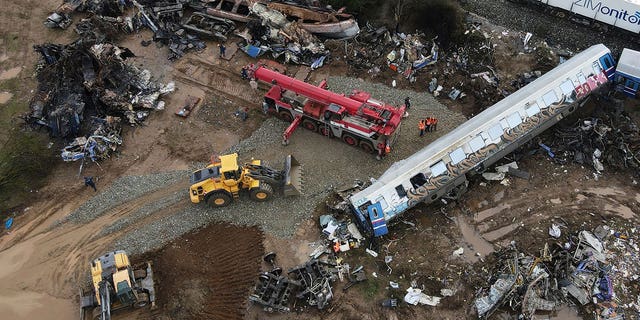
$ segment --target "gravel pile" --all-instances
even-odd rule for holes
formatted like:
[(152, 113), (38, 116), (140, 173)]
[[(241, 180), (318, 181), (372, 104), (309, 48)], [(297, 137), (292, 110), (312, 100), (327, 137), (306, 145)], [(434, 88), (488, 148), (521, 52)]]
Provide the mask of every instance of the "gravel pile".
[(175, 204), (185, 199), (185, 191), (177, 191), (168, 197), (159, 199), (160, 200), (146, 204), (139, 209), (125, 217), (120, 219), (105, 227), (103, 229), (97, 236), (100, 237), (113, 233), (133, 224), (137, 221), (145, 218), (153, 213)]
[(626, 40), (620, 36), (620, 31), (612, 26), (607, 32), (598, 31), (588, 26), (583, 26), (565, 19), (558, 18), (537, 8), (502, 0), (465, 0), (462, 5), (466, 10), (486, 18), (496, 24), (505, 27), (526, 32), (531, 32), (533, 36), (546, 40), (549, 45), (558, 46), (563, 49), (578, 52), (583, 50), (594, 44), (601, 43), (606, 44), (616, 55), (625, 47), (638, 49), (640, 45)]
[[(281, 135), (287, 124), (276, 118), (268, 118), (254, 134), (229, 150), (240, 154), (240, 162), (248, 161), (251, 157), (264, 160), (276, 169), (282, 169), (284, 157), (290, 153), (303, 165), (304, 191), (303, 196), (286, 198), (277, 196), (270, 201), (263, 203), (254, 202), (245, 197), (225, 208), (213, 209), (203, 204), (189, 206), (185, 209), (136, 229), (116, 241), (113, 248), (125, 248), (133, 254), (141, 253), (160, 248), (177, 237), (213, 222), (226, 222), (238, 225), (259, 226), (266, 232), (279, 237), (288, 237), (293, 234), (301, 222), (309, 218), (318, 205), (323, 205), (325, 200), (335, 189), (350, 185), (356, 180), (366, 180), (372, 177), (377, 178), (394, 162), (409, 156), (441, 135), (457, 126), (466, 120), (464, 116), (450, 111), (428, 94), (392, 88), (384, 85), (367, 83), (358, 79), (342, 77), (328, 79), (331, 88), (339, 88), (347, 92), (356, 88), (371, 92), (374, 98), (393, 104), (400, 104), (406, 96), (411, 97), (412, 106), (399, 131), (398, 140), (392, 147), (392, 154), (381, 161), (376, 160), (374, 156), (347, 145), (336, 139), (331, 139), (300, 128), (293, 134), (290, 145), (284, 147), (281, 143)], [(436, 116), (439, 120), (439, 131), (419, 137), (417, 126), (418, 119), (428, 116)]]
[(82, 205), (76, 210), (57, 223), (64, 223), (69, 221), (75, 223), (85, 223), (94, 219), (100, 216), (106, 212), (116, 207), (143, 195), (163, 188), (167, 185), (174, 184), (181, 180), (185, 180), (186, 171), (176, 171), (142, 176), (126, 176), (118, 179), (107, 189), (100, 192)]

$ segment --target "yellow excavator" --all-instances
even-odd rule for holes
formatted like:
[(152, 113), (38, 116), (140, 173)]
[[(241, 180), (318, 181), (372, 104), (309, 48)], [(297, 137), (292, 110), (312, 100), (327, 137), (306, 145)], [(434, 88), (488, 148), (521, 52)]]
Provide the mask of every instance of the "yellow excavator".
[(241, 166), (238, 165), (238, 153), (234, 153), (212, 158), (211, 164), (204, 168), (193, 172), (190, 178), (190, 198), (193, 203), (205, 202), (212, 207), (223, 207), (240, 198), (240, 192), (248, 192), (251, 199), (260, 202), (269, 200), (274, 195), (274, 189), (280, 189), (285, 196), (301, 195), (302, 191), (302, 167), (293, 156), (289, 155), (285, 158), (284, 170), (275, 170), (263, 164), (262, 160), (254, 160)]
[(116, 251), (109, 252), (95, 259), (91, 263), (92, 290), (91, 294), (85, 295), (82, 289), (80, 290), (81, 320), (85, 320), (87, 310), (91, 310), (92, 320), (110, 320), (112, 311), (128, 308), (141, 308), (148, 305), (155, 306), (155, 290), (151, 262), (147, 262), (139, 268), (134, 269), (131, 265), (127, 253), (121, 249)]

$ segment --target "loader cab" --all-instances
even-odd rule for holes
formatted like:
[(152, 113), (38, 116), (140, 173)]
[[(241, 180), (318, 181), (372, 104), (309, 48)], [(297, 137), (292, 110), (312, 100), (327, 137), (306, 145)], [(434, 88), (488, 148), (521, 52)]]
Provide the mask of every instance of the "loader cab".
[(238, 164), (238, 153), (234, 153), (228, 155), (220, 156), (220, 164), (221, 162), (220, 170), (225, 180), (232, 180), (237, 181), (240, 177), (240, 172)]
[(113, 274), (113, 281), (115, 289), (116, 296), (118, 301), (123, 305), (131, 305), (135, 303), (137, 299), (133, 291), (131, 281), (132, 277), (129, 269), (125, 269)]

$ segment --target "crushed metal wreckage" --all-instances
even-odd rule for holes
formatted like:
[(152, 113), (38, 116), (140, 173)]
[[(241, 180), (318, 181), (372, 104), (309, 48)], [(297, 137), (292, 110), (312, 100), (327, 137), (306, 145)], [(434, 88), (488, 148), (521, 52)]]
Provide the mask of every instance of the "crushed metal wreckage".
[(149, 70), (142, 70), (124, 61), (134, 55), (130, 50), (108, 43), (97, 43), (90, 38), (84, 37), (68, 45), (49, 44), (35, 45), (34, 49), (42, 56), (37, 68), (38, 90), (30, 102), (30, 113), (25, 117), (28, 123), (45, 127), (49, 130), (51, 136), (72, 141), (61, 153), (64, 161), (74, 161), (87, 158), (96, 161), (104, 159), (122, 143), (120, 124), (121, 119), (132, 125), (137, 125), (144, 121), (152, 110), (163, 106), (163, 102), (158, 100), (161, 96), (174, 90), (174, 84), (163, 85), (151, 79)]
[[(497, 262), (490, 276), (489, 287), (478, 292), (475, 304), (478, 318), (487, 319), (502, 306), (508, 306), (519, 314), (521, 319), (533, 319), (538, 311), (551, 312), (566, 303), (575, 304), (594, 314), (596, 319), (624, 319), (625, 312), (640, 313), (640, 293), (635, 286), (630, 287), (624, 284), (640, 278), (638, 264), (630, 262), (637, 258), (638, 238), (630, 239), (630, 235), (635, 233), (635, 228), (626, 233), (617, 232), (604, 224), (591, 231), (583, 230), (573, 234), (569, 233), (560, 242), (553, 245), (545, 244), (538, 257), (526, 254), (518, 250), (514, 244), (494, 254)], [(617, 295), (614, 289), (623, 291), (623, 295)]]
[(621, 101), (607, 98), (601, 98), (596, 102), (597, 106), (590, 117), (581, 119), (576, 122), (571, 126), (557, 127), (554, 134), (554, 139), (550, 145), (554, 160), (561, 163), (572, 162), (590, 165), (598, 172), (604, 171), (604, 164), (614, 169), (631, 168), (637, 177), (640, 173), (640, 130), (634, 120), (625, 112)]
[(248, 55), (255, 58), (265, 53), (270, 52), (274, 59), (282, 58), (285, 63), (291, 63), (311, 66), (320, 59), (323, 63), (330, 52), (324, 48), (324, 44), (310, 32), (300, 27), (299, 23), (288, 21), (285, 15), (276, 10), (271, 9), (267, 6), (261, 3), (255, 3), (251, 8), (251, 12), (259, 18), (259, 21), (249, 21), (247, 24), (247, 29), (237, 35), (243, 39), (238, 45), (239, 49)]
[(262, 305), (266, 311), (288, 312), (291, 310), (289, 306), (291, 297), (294, 293), (297, 299), (304, 300), (310, 306), (315, 306), (319, 309), (324, 309), (333, 297), (333, 293), (331, 283), (336, 280), (337, 266), (336, 262), (315, 259), (311, 259), (304, 264), (293, 268), (288, 271), (288, 277), (282, 274), (282, 268), (275, 266), (275, 253), (271, 252), (264, 255), (264, 261), (268, 263), (272, 266), (272, 270), (268, 272), (262, 272), (259, 277), (252, 294), (249, 296), (249, 300), (255, 303)]

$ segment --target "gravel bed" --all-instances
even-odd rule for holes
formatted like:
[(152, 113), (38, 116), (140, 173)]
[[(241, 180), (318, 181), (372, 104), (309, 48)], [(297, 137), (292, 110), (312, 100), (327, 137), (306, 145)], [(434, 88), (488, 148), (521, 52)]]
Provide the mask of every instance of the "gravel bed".
[(137, 221), (145, 218), (153, 213), (175, 204), (185, 199), (185, 191), (177, 191), (168, 197), (146, 204), (139, 209), (125, 217), (118, 220), (109, 225), (104, 227), (97, 237), (99, 238), (117, 231), (121, 230), (121, 229), (133, 224)]
[(143, 195), (163, 188), (170, 184), (174, 184), (181, 180), (185, 179), (186, 171), (175, 171), (170, 172), (140, 176), (127, 176), (119, 178), (107, 189), (101, 191), (63, 219), (54, 225), (67, 222), (80, 223), (86, 223), (100, 216), (106, 212), (116, 207)]
[[(412, 98), (412, 106), (399, 131), (398, 140), (392, 147), (392, 154), (380, 161), (356, 148), (347, 145), (336, 139), (331, 139), (300, 128), (292, 136), (290, 145), (284, 147), (281, 143), (281, 135), (287, 124), (271, 116), (249, 137), (227, 151), (239, 153), (241, 162), (253, 158), (265, 160), (274, 168), (281, 169), (284, 157), (291, 153), (303, 166), (304, 194), (297, 197), (284, 198), (277, 196), (265, 203), (252, 202), (246, 196), (224, 208), (212, 209), (203, 204), (191, 205), (181, 211), (148, 224), (129, 232), (114, 243), (114, 248), (125, 248), (133, 254), (145, 252), (160, 248), (177, 237), (213, 222), (226, 222), (238, 225), (259, 226), (266, 232), (279, 237), (289, 237), (293, 234), (301, 222), (309, 218), (317, 206), (323, 204), (327, 197), (337, 188), (353, 184), (354, 180), (365, 180), (378, 177), (394, 162), (409, 156), (439, 136), (467, 120), (463, 115), (450, 111), (429, 94), (397, 89), (379, 84), (371, 84), (359, 79), (343, 77), (333, 77), (328, 80), (331, 88), (339, 88), (348, 92), (355, 88), (371, 92), (374, 98), (393, 104), (400, 104), (407, 95)], [(439, 118), (439, 131), (427, 134), (422, 138), (418, 136), (417, 120), (428, 115)]]
[(596, 30), (588, 26), (583, 26), (568, 20), (556, 17), (537, 8), (502, 0), (468, 0), (462, 1), (464, 9), (486, 18), (496, 24), (505, 27), (532, 33), (534, 37), (543, 38), (550, 46), (559, 46), (563, 49), (578, 52), (583, 50), (594, 44), (602, 43), (606, 45), (617, 55), (626, 47), (638, 50), (640, 45), (620, 37), (620, 31), (616, 28), (612, 27), (606, 32)]

